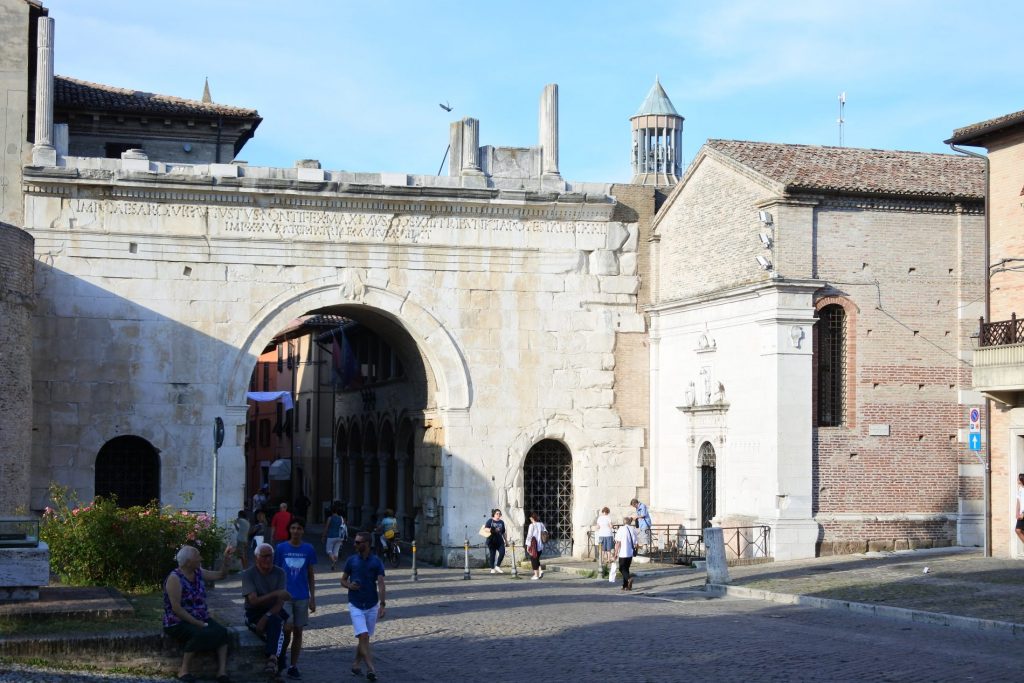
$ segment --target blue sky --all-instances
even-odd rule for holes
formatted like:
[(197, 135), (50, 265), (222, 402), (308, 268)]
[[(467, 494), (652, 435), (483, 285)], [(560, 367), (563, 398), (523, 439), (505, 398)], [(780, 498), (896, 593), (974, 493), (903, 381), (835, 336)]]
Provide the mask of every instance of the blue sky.
[[(436, 174), (447, 144), (449, 122), (466, 115), (481, 119), (481, 144), (524, 146), (537, 144), (537, 101), (546, 82), (560, 87), (560, 168), (566, 179), (594, 181), (629, 180), (629, 121), (658, 75), (685, 122), (683, 149), (687, 163), (707, 138), (838, 145), (838, 94), (847, 92), (845, 146), (949, 152), (943, 142), (955, 128), (1024, 109), (1024, 2), (923, 0), (674, 2), (665, 3), (517, 1), (513, 3), (345, 1), (187, 0), (154, 3), (135, 0), (43, 0), (56, 21), (56, 70), (59, 74), (124, 87), (198, 99), (208, 75), (214, 101), (257, 109), (265, 119), (240, 156), (253, 165), (291, 166), (296, 159), (317, 158), (328, 169)], [(440, 101), (455, 106), (451, 115), (437, 106)]]

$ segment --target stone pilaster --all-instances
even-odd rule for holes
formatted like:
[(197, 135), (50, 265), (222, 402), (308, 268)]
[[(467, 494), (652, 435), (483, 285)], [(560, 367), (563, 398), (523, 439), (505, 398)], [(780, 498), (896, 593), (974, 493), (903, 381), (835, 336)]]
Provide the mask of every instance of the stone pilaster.
[(54, 20), (49, 17), (40, 17), (38, 21), (35, 129), (32, 163), (38, 166), (56, 166), (56, 150), (53, 144), (54, 52)]
[(450, 130), (449, 167), (449, 176), (457, 176), (461, 175), (462, 168), (463, 148), (463, 123), (461, 120), (450, 123)]

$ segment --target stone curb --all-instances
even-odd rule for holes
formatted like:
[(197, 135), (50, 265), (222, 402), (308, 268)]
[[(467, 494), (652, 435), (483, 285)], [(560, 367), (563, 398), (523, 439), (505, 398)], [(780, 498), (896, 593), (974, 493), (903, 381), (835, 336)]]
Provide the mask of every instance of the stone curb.
[[(634, 571), (631, 567), (631, 574), (637, 577), (651, 577), (680, 575), (690, 573), (698, 573), (692, 568), (687, 568), (682, 567), (678, 568), (653, 569), (645, 570), (642, 569)], [(545, 568), (545, 572), (552, 572), (572, 574), (584, 578), (604, 578), (599, 576), (591, 576), (599, 570), (595, 569), (588, 569), (581, 567), (574, 567), (555, 564), (548, 564)]]
[(764, 590), (718, 584), (706, 584), (705, 592), (735, 597), (762, 600), (775, 603), (807, 606), (822, 609), (845, 611), (855, 614), (944, 626), (961, 629), (1000, 633), (1016, 637), (1024, 637), (1024, 624), (946, 614), (884, 605), (877, 605), (809, 596), (780, 593)]
[[(11, 661), (41, 659), (60, 666), (74, 667), (83, 664), (90, 665), (102, 670), (120, 666), (151, 669), (173, 675), (181, 659), (181, 647), (159, 631), (146, 632), (118, 632), (98, 634), (65, 634), (49, 636), (0, 638), (0, 657)], [(263, 642), (244, 626), (226, 626), (229, 633), (229, 674), (247, 679), (262, 669), (264, 661), (262, 655)], [(215, 670), (215, 658), (210, 656), (197, 659), (194, 665), (196, 673), (209, 674)]]

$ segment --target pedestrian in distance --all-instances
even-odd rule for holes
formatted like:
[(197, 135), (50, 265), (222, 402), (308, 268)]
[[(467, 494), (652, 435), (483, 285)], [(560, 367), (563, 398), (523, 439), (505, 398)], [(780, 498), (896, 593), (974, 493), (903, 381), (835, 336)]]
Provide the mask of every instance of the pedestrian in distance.
[(300, 517), (304, 519), (308, 519), (308, 511), (312, 502), (305, 494), (300, 492), (296, 498), (292, 507), (292, 510), (295, 516)]
[(218, 571), (202, 568), (200, 552), (194, 546), (184, 545), (176, 555), (177, 566), (164, 581), (163, 602), (164, 606), (163, 627), (167, 635), (183, 644), (184, 654), (179, 668), (178, 680), (192, 683), (197, 678), (189, 671), (195, 652), (216, 651), (218, 664), (216, 682), (221, 683), (231, 683), (226, 671), (228, 642), (228, 630), (210, 617), (207, 604), (206, 581), (224, 579), (228, 573), (228, 565), (234, 549), (229, 545), (224, 551), (222, 569)]
[(243, 571), (248, 568), (248, 552), (250, 523), (244, 510), (239, 510), (237, 517), (233, 523), (235, 531), (235, 541), (234, 545), (238, 550), (238, 555), (241, 565)]
[(259, 510), (256, 514), (256, 520), (250, 527), (248, 535), (249, 543), (248, 547), (250, 552), (254, 554), (257, 547), (260, 543), (272, 541), (272, 537), (268, 532), (270, 529), (267, 519), (266, 514), (263, 510)]
[(290, 537), (288, 541), (278, 544), (275, 550), (275, 565), (284, 569), (286, 576), (286, 589), (293, 598), (289, 604), (292, 619), (289, 626), (291, 637), (290, 665), (286, 673), (289, 678), (300, 679), (301, 674), (297, 666), (302, 647), (303, 631), (309, 620), (309, 613), (316, 611), (314, 566), (316, 562), (316, 551), (312, 545), (303, 541), (305, 522), (302, 518), (293, 517), (289, 529)]
[(331, 513), (327, 520), (322, 533), (322, 540), (325, 545), (325, 551), (331, 562), (330, 570), (335, 571), (341, 547), (347, 534), (347, 527), (344, 518), (342, 517), (339, 505), (336, 504), (331, 507)]
[(289, 633), (284, 628), (290, 616), (285, 607), (293, 598), (286, 588), (287, 577), (284, 569), (274, 565), (274, 547), (268, 543), (262, 543), (256, 548), (254, 566), (241, 573), (242, 591), (244, 599), (244, 618), (247, 626), (265, 641), (264, 654), (267, 658), (264, 673), (277, 674), (284, 666), (284, 654), (287, 650)]
[(639, 531), (636, 541), (638, 546), (649, 547), (651, 542), (651, 532), (652, 522), (648, 507), (637, 499), (633, 498), (629, 503), (636, 509), (635, 524)]
[(502, 513), (500, 509), (492, 509), (490, 518), (486, 521), (484, 526), (490, 529), (491, 533), (486, 540), (488, 564), (491, 568), (490, 574), (504, 573), (500, 567), (505, 555), (505, 548), (508, 544), (505, 524), (502, 518)]
[(358, 532), (355, 537), (354, 542), (356, 553), (349, 557), (344, 566), (340, 582), (342, 587), (348, 590), (349, 611), (357, 644), (354, 662), (351, 668), (352, 675), (362, 675), (362, 665), (366, 665), (366, 677), (371, 682), (377, 680), (372, 654), (370, 639), (374, 634), (377, 621), (385, 616), (386, 597), (385, 568), (380, 558), (370, 552), (371, 536), (366, 532)]
[(632, 560), (636, 553), (637, 531), (634, 527), (632, 518), (626, 516), (616, 533), (614, 548), (615, 554), (618, 559), (618, 570), (621, 575), (622, 591), (631, 591), (633, 586), (633, 576), (630, 571)]
[(1016, 520), (1015, 533), (1020, 541), (1024, 543), (1024, 473), (1018, 474), (1018, 482), (1016, 506)]
[(259, 489), (252, 497), (251, 521), (255, 522), (260, 511), (266, 512), (266, 506), (267, 508), (269, 487), (264, 484)]
[(613, 553), (614, 549), (614, 530), (609, 508), (606, 506), (601, 509), (596, 521), (597, 529), (597, 540), (600, 547), (602, 565), (611, 563), (614, 557)]
[(273, 540), (276, 545), (286, 541), (290, 538), (289, 533), (289, 529), (293, 515), (288, 511), (288, 507), (287, 503), (280, 503), (278, 511), (272, 516), (270, 524), (273, 530)]
[(548, 532), (545, 526), (541, 521), (537, 512), (531, 512), (529, 516), (531, 522), (528, 528), (526, 536), (524, 540), (526, 551), (530, 559), (533, 572), (530, 580), (538, 580), (542, 577), (544, 572), (541, 568), (540, 559), (544, 546), (544, 539), (548, 536)]

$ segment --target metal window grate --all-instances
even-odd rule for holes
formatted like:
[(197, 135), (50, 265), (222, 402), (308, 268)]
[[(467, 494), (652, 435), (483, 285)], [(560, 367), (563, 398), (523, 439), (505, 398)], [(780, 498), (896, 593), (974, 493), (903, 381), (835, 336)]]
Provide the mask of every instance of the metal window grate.
[(845, 375), (847, 362), (846, 355), (846, 320), (844, 310), (837, 304), (824, 307), (819, 315), (818, 328), (819, 336), (817, 363), (818, 387), (818, 425), (823, 426), (838, 426), (843, 424), (845, 413)]
[(95, 494), (101, 496), (116, 495), (118, 507), (127, 507), (147, 504), (153, 500), (159, 500), (160, 494), (159, 478), (160, 470), (159, 457), (155, 448), (147, 441), (140, 437), (127, 435), (112, 439), (103, 446), (97, 456), (95, 466)]
[(553, 541), (572, 541), (572, 459), (568, 450), (562, 443), (548, 439), (539, 442), (532, 447), (527, 455), (524, 466), (524, 492), (527, 516), (530, 512), (536, 512), (547, 528)]
[(716, 456), (713, 446), (706, 441), (700, 448), (698, 459), (701, 471), (701, 529), (710, 527), (710, 520), (716, 516), (716, 497), (717, 493), (716, 482)]

